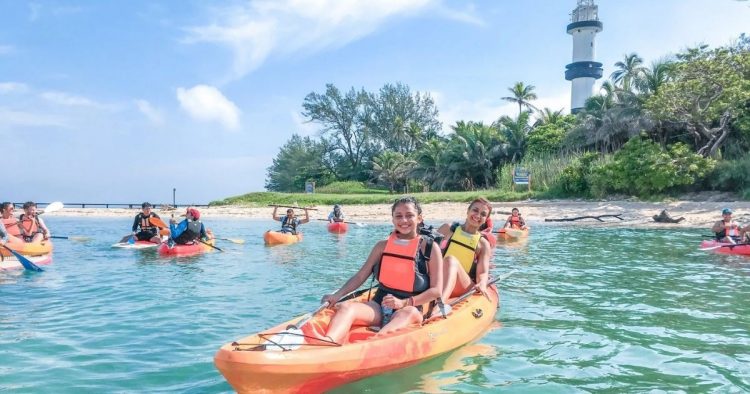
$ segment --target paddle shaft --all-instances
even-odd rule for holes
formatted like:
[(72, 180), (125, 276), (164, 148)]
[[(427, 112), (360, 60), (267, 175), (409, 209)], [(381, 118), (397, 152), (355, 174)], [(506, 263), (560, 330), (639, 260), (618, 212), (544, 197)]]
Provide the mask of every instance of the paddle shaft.
[(313, 208), (309, 208), (294, 206), (276, 205), (270, 204), (269, 207), (273, 207), (290, 208), (294, 209), (311, 210), (316, 211), (319, 209)]
[[(473, 295), (477, 290), (473, 288), (468, 291), (455, 300), (449, 303), (450, 306), (453, 306), (466, 299)], [(506, 279), (516, 272), (515, 270), (498, 277), (489, 282), (488, 286), (493, 284), (501, 280)]]
[(217, 250), (223, 252), (223, 250), (215, 246), (210, 244), (210, 243), (205, 242), (202, 240), (198, 239), (198, 241)]
[(38, 266), (28, 259), (22, 255), (13, 250), (4, 244), (1, 245), (16, 257), (26, 270), (41, 272), (44, 270)]

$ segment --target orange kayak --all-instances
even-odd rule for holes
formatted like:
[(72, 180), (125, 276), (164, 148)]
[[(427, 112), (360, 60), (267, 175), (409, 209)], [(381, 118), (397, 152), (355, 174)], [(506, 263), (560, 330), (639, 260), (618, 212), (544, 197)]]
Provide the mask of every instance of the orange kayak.
[(497, 236), (497, 241), (504, 242), (512, 241), (516, 241), (528, 237), (530, 229), (528, 226), (526, 229), (504, 228), (499, 230)]
[[(51, 253), (53, 249), (53, 243), (49, 240), (46, 241), (29, 243), (25, 242), (13, 242), (13, 241), (6, 243), (7, 247), (24, 256), (38, 256), (47, 255)], [(0, 248), (0, 255), (5, 257), (13, 255), (4, 248)]]
[(335, 222), (331, 223), (328, 223), (327, 228), (329, 232), (337, 234), (342, 234), (347, 232), (348, 230), (348, 224), (344, 222)]
[(295, 243), (301, 241), (303, 237), (302, 233), (292, 234), (288, 233), (284, 233), (268, 230), (263, 234), (264, 240), (266, 245), (271, 246), (285, 244), (290, 244)]
[(191, 244), (174, 244), (170, 249), (169, 244), (165, 242), (159, 245), (157, 250), (160, 256), (190, 256), (200, 254), (211, 251), (213, 249), (210, 245), (214, 245), (215, 241), (214, 239), (209, 239), (206, 243), (198, 242)]
[[(215, 355), (214, 364), (233, 388), (239, 393), (268, 392), (320, 393), (343, 384), (381, 373), (413, 365), (457, 348), (483, 335), (493, 322), (500, 298), (494, 285), (488, 291), (489, 299), (479, 294), (472, 295), (456, 304), (446, 318), (434, 317), (419, 325), (413, 325), (383, 336), (378, 336), (366, 327), (354, 326), (340, 346), (312, 339), (292, 350), (283, 351), (268, 341), (269, 337), (284, 331), (287, 326), (300, 320), (294, 319), (262, 332), (222, 346)], [(324, 333), (333, 313), (329, 308), (312, 318), (301, 330), (306, 335)], [(366, 294), (359, 299), (366, 300)]]

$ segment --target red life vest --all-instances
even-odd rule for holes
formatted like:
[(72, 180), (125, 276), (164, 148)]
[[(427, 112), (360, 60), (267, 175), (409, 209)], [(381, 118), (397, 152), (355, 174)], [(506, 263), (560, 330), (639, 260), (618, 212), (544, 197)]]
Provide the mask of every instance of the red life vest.
[(41, 232), (38, 220), (36, 216), (29, 218), (27, 215), (23, 214), (20, 217), (20, 221), (19, 225), (22, 230), (24, 235), (28, 236), (32, 236), (36, 234)]
[(8, 234), (12, 236), (19, 237), (21, 236), (21, 232), (18, 219), (14, 218), (15, 217), (11, 217), (6, 219), (2, 219), (3, 224)]
[[(389, 237), (379, 263), (375, 267), (375, 277), (381, 285), (384, 290), (395, 295), (406, 296), (418, 294), (427, 290), (430, 286), (427, 264), (429, 257), (425, 257), (420, 251), (422, 237), (418, 236), (411, 240), (398, 239), (394, 231)], [(431, 252), (431, 248), (426, 248), (426, 252)]]
[(520, 228), (521, 226), (521, 220), (520, 216), (511, 216), (510, 219), (510, 223), (512, 228)]

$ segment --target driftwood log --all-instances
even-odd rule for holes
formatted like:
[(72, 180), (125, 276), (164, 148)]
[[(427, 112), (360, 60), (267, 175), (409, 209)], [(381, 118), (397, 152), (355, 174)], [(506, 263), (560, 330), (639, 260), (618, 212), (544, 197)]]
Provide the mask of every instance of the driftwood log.
[(568, 218), (545, 218), (545, 222), (557, 222), (574, 221), (584, 219), (595, 219), (601, 222), (605, 221), (601, 219), (607, 217), (612, 217), (616, 218), (620, 220), (625, 220), (620, 216), (624, 214), (622, 213), (618, 214), (609, 214), (594, 216), (584, 216)]
[(684, 217), (680, 217), (676, 219), (672, 218), (667, 212), (666, 209), (662, 210), (660, 214), (656, 215), (653, 216), (653, 220), (656, 222), (661, 223), (678, 223), (686, 219)]

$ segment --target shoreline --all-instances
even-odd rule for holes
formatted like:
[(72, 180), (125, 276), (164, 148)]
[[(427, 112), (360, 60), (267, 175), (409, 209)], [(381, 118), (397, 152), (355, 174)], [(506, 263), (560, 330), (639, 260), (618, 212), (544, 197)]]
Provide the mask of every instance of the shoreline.
[[(536, 224), (578, 226), (610, 227), (670, 228), (710, 227), (714, 222), (721, 219), (721, 209), (728, 207), (734, 211), (733, 219), (744, 225), (750, 222), (750, 202), (744, 201), (727, 202), (701, 201), (643, 202), (621, 200), (615, 201), (537, 200), (509, 202), (493, 202), (493, 212), (492, 217), (495, 228), (502, 225), (513, 207), (518, 208), (528, 223), (532, 226)], [(209, 221), (213, 218), (271, 219), (272, 208), (267, 207), (223, 206), (199, 208), (202, 220)], [(465, 201), (422, 204), (424, 221), (433, 224), (464, 219), (468, 205)], [(390, 204), (372, 204), (368, 205), (342, 205), (347, 221), (358, 222), (386, 223), (390, 221)], [(53, 217), (134, 217), (141, 209), (113, 208), (64, 208), (44, 216)], [(622, 214), (622, 221), (611, 217), (603, 218), (603, 223), (593, 219), (557, 222), (545, 222), (545, 218), (555, 219), (585, 216), (613, 215)], [(660, 213), (665, 208), (673, 218), (685, 217), (684, 221), (675, 224), (654, 222), (652, 216)], [(325, 219), (332, 207), (328, 206), (314, 206), (318, 211), (310, 211), (311, 222), (317, 219)], [(166, 211), (157, 208), (153, 211), (163, 217), (168, 217), (173, 213), (177, 216), (185, 211), (182, 207), (172, 211)], [(297, 210), (298, 215), (303, 215), (301, 210)]]

